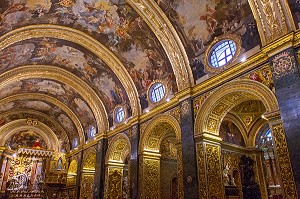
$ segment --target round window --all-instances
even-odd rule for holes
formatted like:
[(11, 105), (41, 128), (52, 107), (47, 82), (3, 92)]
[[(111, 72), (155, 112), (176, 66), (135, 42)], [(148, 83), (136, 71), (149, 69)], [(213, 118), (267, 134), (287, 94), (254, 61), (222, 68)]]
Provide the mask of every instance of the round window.
[(166, 92), (166, 88), (165, 88), (164, 84), (163, 84), (159, 82), (155, 83), (151, 86), (151, 87), (149, 91), (150, 98), (151, 102), (155, 103), (161, 101), (164, 97)]
[(223, 40), (219, 42), (212, 47), (209, 57), (210, 65), (215, 68), (218, 68), (223, 66), (230, 62), (233, 58), (236, 52), (237, 48), (236, 43), (232, 40)]
[(94, 126), (90, 126), (88, 132), (89, 139), (90, 138), (94, 138), (96, 134), (96, 128)]
[(74, 138), (73, 141), (72, 146), (73, 144), (73, 148), (76, 148), (78, 145), (78, 138)]
[(115, 114), (115, 122), (120, 123), (124, 120), (125, 116), (125, 112), (123, 108), (122, 107), (118, 107), (117, 109), (116, 107)]

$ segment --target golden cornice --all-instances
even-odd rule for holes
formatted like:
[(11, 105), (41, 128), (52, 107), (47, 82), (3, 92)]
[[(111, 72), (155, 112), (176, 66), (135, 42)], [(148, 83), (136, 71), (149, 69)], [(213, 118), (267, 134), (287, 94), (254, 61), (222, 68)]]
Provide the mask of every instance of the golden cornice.
[(284, 50), (293, 46), (295, 37), (295, 33), (293, 32), (290, 33), (284, 36), (279, 39), (274, 41), (267, 45), (262, 48), (261, 51), (268, 55), (269, 57), (273, 56), (278, 53)]
[(92, 88), (79, 78), (75, 75), (65, 70), (58, 67), (45, 65), (27, 65), (10, 70), (0, 75), (0, 89), (14, 81), (25, 79), (40, 78), (46, 78), (56, 80), (64, 83), (71, 86), (75, 90), (79, 93), (88, 104), (92, 110), (96, 120), (98, 128), (100, 133), (107, 131), (109, 126), (106, 111), (103, 103), (99, 97)]
[(26, 119), (18, 119), (20, 120), (15, 120), (8, 123), (0, 127), (0, 145), (4, 146), (5, 142), (14, 134), (20, 131), (25, 130), (35, 130), (46, 142), (48, 147), (52, 150), (56, 151), (60, 151), (60, 148), (59, 141), (55, 134), (48, 126), (41, 122), (34, 126), (30, 126), (26, 124)]
[(47, 115), (43, 113), (33, 110), (19, 109), (17, 110), (13, 110), (7, 111), (3, 113), (0, 114), (2, 115), (0, 116), (5, 117), (12, 114), (27, 113), (39, 116), (43, 118), (47, 118), (45, 119), (51, 122), (56, 125), (56, 129), (57, 128), (63, 133), (62, 135), (62, 139), (68, 141), (69, 141), (68, 135), (67, 134), (64, 128), (56, 121)]
[(67, 27), (57, 25), (47, 24), (40, 25), (32, 25), (23, 27), (12, 31), (0, 37), (0, 51), (12, 44), (21, 41), (28, 39), (34, 38), (49, 37), (70, 41), (80, 45), (92, 52), (104, 61), (112, 70), (116, 75), (124, 87), (129, 99), (132, 110), (132, 115), (135, 116), (139, 115), (141, 113), (141, 109), (138, 96), (138, 92), (132, 79), (125, 67), (115, 55), (103, 45), (99, 42), (90, 36), (78, 30)]
[(155, 1), (151, 0), (127, 0), (126, 2), (131, 5), (134, 9), (143, 19), (146, 22), (158, 39), (163, 47), (171, 63), (176, 79), (177, 84), (179, 91), (185, 89), (194, 85), (193, 75), (192, 73), (187, 55), (183, 45), (178, 35), (173, 26), (162, 10), (160, 8)]
[(0, 100), (0, 105), (4, 104), (18, 100), (23, 100), (32, 99), (50, 102), (51, 103), (57, 106), (67, 114), (71, 119), (74, 123), (77, 129), (78, 135), (79, 133), (80, 144), (83, 144), (84, 142), (84, 138), (85, 138), (83, 129), (81, 125), (80, 121), (77, 117), (75, 113), (64, 104), (58, 100), (50, 96), (44, 94), (32, 93), (27, 93), (25, 94), (17, 94), (4, 98)]

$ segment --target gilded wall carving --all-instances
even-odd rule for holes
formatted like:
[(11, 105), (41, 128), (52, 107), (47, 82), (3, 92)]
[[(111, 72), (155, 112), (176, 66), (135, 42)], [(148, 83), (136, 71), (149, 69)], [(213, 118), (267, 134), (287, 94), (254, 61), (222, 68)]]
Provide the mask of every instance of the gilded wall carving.
[(82, 175), (81, 182), (80, 199), (92, 199), (93, 197), (94, 180), (94, 175), (92, 174), (83, 173)]
[(224, 187), (222, 182), (221, 159), (221, 150), (220, 146), (210, 145), (212, 144), (206, 144), (206, 159), (207, 165), (206, 163), (207, 169), (206, 167), (207, 175), (207, 180), (209, 193), (209, 197), (212, 198), (213, 196), (217, 198), (224, 198)]
[(108, 185), (108, 198), (111, 199), (122, 199), (122, 169), (120, 168), (109, 168)]
[(161, 160), (144, 158), (143, 161), (143, 177), (142, 182), (143, 180), (142, 187), (143, 191), (142, 198), (149, 199), (156, 199), (160, 198), (160, 181), (159, 183), (160, 175), (160, 161)]
[(202, 199), (206, 199), (207, 197), (207, 192), (206, 175), (205, 159), (205, 155), (204, 146), (205, 145), (199, 144), (197, 146), (197, 152), (198, 162), (197, 160), (198, 168), (198, 172), (199, 190), (200, 198)]
[(289, 199), (292, 199), (297, 198), (296, 188), (292, 171), (290, 159), (288, 154), (289, 154), (283, 126), (282, 122), (278, 124), (275, 124), (271, 126), (272, 134), (273, 132), (274, 141), (279, 168), (281, 175), (281, 180), (284, 191), (285, 197)]
[(90, 154), (89, 152), (85, 158), (84, 157), (83, 165), (83, 169), (85, 169), (94, 170), (95, 168), (96, 157), (96, 153), (92, 152), (90, 152)]

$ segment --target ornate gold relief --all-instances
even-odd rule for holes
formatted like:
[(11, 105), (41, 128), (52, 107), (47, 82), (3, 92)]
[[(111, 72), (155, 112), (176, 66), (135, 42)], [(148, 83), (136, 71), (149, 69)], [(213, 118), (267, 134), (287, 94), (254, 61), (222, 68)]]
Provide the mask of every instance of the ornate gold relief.
[(277, 158), (278, 163), (281, 176), (281, 180), (284, 191), (285, 197), (289, 199), (292, 199), (297, 198), (296, 186), (294, 181), (294, 177), (292, 172), (291, 161), (290, 161), (288, 149), (284, 131), (282, 122), (278, 124), (275, 124), (271, 126), (272, 133), (273, 135)]
[(111, 199), (122, 199), (122, 169), (120, 168), (109, 168), (108, 185), (108, 198)]
[(92, 199), (93, 197), (94, 181), (94, 175), (92, 174), (83, 173), (82, 176), (81, 181), (80, 194), (80, 198), (83, 199)]
[(93, 152), (89, 152), (84, 159), (83, 163), (83, 167), (84, 171), (85, 169), (90, 170), (95, 170), (96, 155), (97, 154)]
[(286, 34), (290, 31), (295, 30), (295, 26), (288, 5), (285, 0), (250, 0), (250, 5), (255, 17), (258, 24), (258, 28), (263, 46), (277, 39)]
[(207, 180), (209, 193), (209, 197), (212, 198), (213, 196), (217, 198), (224, 198), (224, 187), (222, 182), (221, 159), (220, 160), (221, 156), (220, 146), (213, 145), (209, 144), (206, 144), (206, 163), (207, 169), (206, 167), (207, 175)]
[(71, 186), (75, 186), (76, 184), (77, 167), (77, 162), (76, 160), (72, 160), (69, 166), (68, 170), (67, 183), (67, 187)]
[(199, 190), (200, 198), (202, 199), (206, 199), (207, 197), (207, 190), (206, 173), (205, 160), (204, 145), (200, 144), (198, 144), (197, 147), (197, 156), (198, 174)]
[(156, 199), (160, 198), (160, 173), (160, 160), (154, 159), (143, 158), (143, 182), (142, 184), (143, 194), (142, 198)]

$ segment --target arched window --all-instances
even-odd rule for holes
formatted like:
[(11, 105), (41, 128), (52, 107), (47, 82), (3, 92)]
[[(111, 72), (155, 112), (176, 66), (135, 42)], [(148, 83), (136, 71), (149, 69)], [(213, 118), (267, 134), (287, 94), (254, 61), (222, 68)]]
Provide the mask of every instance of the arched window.
[(236, 52), (236, 43), (232, 40), (223, 40), (219, 42), (212, 47), (209, 57), (210, 65), (213, 67), (218, 68), (223, 66), (230, 62), (234, 56)]
[(150, 101), (154, 103), (161, 101), (165, 96), (166, 90), (165, 86), (163, 86), (165, 85), (159, 82), (155, 83), (151, 86), (151, 87), (149, 91)]
[(90, 126), (88, 132), (88, 137), (90, 138), (94, 138), (96, 134), (96, 128), (94, 126)]
[(73, 145), (73, 149), (77, 147), (78, 145), (78, 138), (74, 138), (73, 140), (72, 147)]
[(115, 121), (116, 123), (120, 123), (124, 120), (125, 116), (125, 112), (123, 108), (124, 107), (119, 107), (115, 109)]

